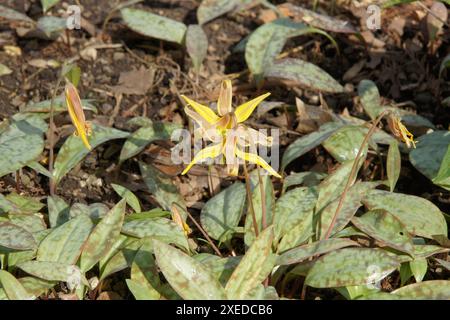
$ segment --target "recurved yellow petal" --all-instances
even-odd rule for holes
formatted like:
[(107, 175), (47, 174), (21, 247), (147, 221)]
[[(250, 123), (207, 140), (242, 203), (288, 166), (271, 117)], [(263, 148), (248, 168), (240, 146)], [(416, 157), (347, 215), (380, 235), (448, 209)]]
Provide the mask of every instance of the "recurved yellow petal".
[(266, 93), (266, 94), (260, 96), (256, 98), (237, 107), (234, 113), (235, 113), (238, 123), (244, 122), (244, 121), (248, 119), (256, 107), (266, 98), (270, 95), (270, 93)]
[(92, 148), (87, 138), (89, 128), (90, 128), (89, 124), (86, 122), (80, 98), (76, 89), (70, 82), (67, 82), (65, 89), (65, 96), (69, 114), (72, 122), (75, 127), (77, 135), (80, 137), (83, 143), (88, 150), (91, 150)]
[(231, 80), (224, 80), (221, 85), (221, 86), (220, 92), (217, 104), (217, 109), (220, 116), (224, 116), (224, 115), (233, 111), (232, 108), (232, 85)]
[(276, 177), (281, 178), (281, 176), (263, 159), (257, 155), (256, 154), (248, 153), (242, 151), (237, 148), (236, 148), (235, 152), (238, 157), (245, 160), (246, 161), (259, 165), (264, 169), (270, 173), (272, 175)]
[(205, 159), (210, 158), (214, 158), (221, 154), (222, 148), (222, 144), (215, 144), (217, 145), (210, 146), (203, 149), (199, 151), (190, 164), (186, 167), (182, 173), (182, 175), (186, 174), (192, 167), (195, 164)]
[(213, 123), (220, 119), (219, 118), (214, 112), (214, 111), (209, 108), (198, 103), (183, 95), (180, 96), (186, 101), (186, 103), (189, 105), (203, 118), (209, 123)]

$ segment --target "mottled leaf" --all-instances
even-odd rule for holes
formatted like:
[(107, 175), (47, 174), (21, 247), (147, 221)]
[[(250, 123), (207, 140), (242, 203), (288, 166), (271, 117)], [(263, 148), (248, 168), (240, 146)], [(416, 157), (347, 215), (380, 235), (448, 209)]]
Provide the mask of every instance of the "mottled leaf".
[(418, 138), (417, 147), (410, 152), (409, 158), (414, 167), (431, 180), (446, 189), (450, 190), (450, 171), (448, 163), (450, 157), (449, 153), (450, 147), (450, 131), (435, 131), (433, 132), (422, 136)]
[(398, 289), (392, 292), (392, 294), (407, 298), (416, 300), (420, 299), (425, 300), (450, 300), (450, 281), (446, 280), (433, 280), (419, 283), (412, 284)]
[(22, 13), (2, 5), (0, 5), (0, 17), (9, 20), (18, 21), (22, 21), (34, 24), (34, 21), (26, 15)]
[[(346, 227), (359, 208), (362, 206), (361, 200), (369, 191), (377, 187), (380, 184), (376, 182), (359, 182), (349, 188), (349, 189), (342, 206), (338, 214), (334, 227), (330, 234), (332, 236)], [(317, 219), (317, 231), (316, 238), (322, 239), (325, 237), (340, 201), (340, 197), (338, 197), (321, 211), (316, 218)]]
[(12, 121), (8, 128), (0, 133), (0, 153), (2, 156), (0, 159), (0, 177), (17, 170), (21, 168), (37, 158), (43, 152), (44, 144), (43, 134), (46, 129), (41, 130), (47, 126), (43, 120), (35, 116), (27, 119)]
[[(58, 154), (55, 161), (55, 166), (53, 174), (56, 184), (90, 152), (84, 145), (82, 141), (79, 137), (72, 135), (65, 141)], [(116, 129), (93, 124), (92, 127), (92, 135), (88, 137), (90, 143), (93, 148), (109, 140), (126, 138), (129, 134), (125, 132)]]
[(284, 170), (289, 163), (318, 146), (330, 136), (339, 128), (343, 125), (333, 122), (322, 125), (318, 130), (313, 132), (298, 139), (289, 145), (285, 151), (283, 155), (282, 162), (282, 170)]
[(36, 247), (36, 242), (32, 234), (23, 228), (13, 224), (9, 222), (0, 222), (0, 246), (10, 249), (17, 250), (25, 250), (32, 249)]
[(360, 101), (365, 111), (369, 116), (372, 120), (376, 119), (379, 115), (384, 109), (381, 106), (381, 98), (378, 89), (376, 85), (373, 81), (369, 80), (362, 80), (358, 86), (358, 94), (360, 98)]
[(187, 27), (183, 23), (164, 17), (145, 11), (139, 9), (127, 8), (120, 9), (125, 24), (132, 30), (145, 36), (167, 41), (174, 42), (181, 44), (184, 39)]
[(183, 299), (194, 300), (225, 300), (226, 296), (224, 290), (220, 284), (208, 270), (203, 265), (179, 250), (158, 240), (153, 240), (153, 247), (156, 260), (158, 265), (165, 277), (172, 287)]
[(299, 187), (289, 191), (279, 198), (275, 204), (274, 223), (275, 243), (279, 241), (284, 235), (296, 225), (299, 224), (308, 217), (311, 219), (311, 215), (314, 209), (317, 199), (317, 189), (312, 187)]
[(404, 252), (411, 253), (413, 250), (413, 245), (411, 237), (405, 227), (395, 216), (384, 210), (374, 210), (366, 213), (360, 217), (353, 217), (352, 222), (356, 227), (377, 240), (391, 247)]
[(223, 242), (230, 240), (234, 233), (234, 229), (238, 224), (241, 218), (246, 198), (246, 193), (244, 184), (237, 182), (219, 193), (207, 201), (200, 214), (200, 219), (202, 226), (209, 236), (216, 240), (220, 240)]
[(4, 270), (0, 270), (0, 283), (5, 291), (6, 295), (9, 300), (33, 300), (37, 297), (30, 295), (23, 286), (13, 275), (8, 272)]
[(400, 175), (401, 165), (401, 157), (397, 141), (393, 141), (390, 145), (388, 151), (386, 166), (387, 175), (389, 183), (390, 191), (393, 192), (396, 184)]
[(10, 222), (18, 226), (23, 228), (29, 232), (33, 234), (41, 231), (46, 230), (47, 227), (43, 218), (42, 214), (37, 213), (35, 214), (10, 214), (9, 217)]
[(118, 204), (116, 204), (100, 222), (96, 225), (83, 247), (80, 259), (80, 266), (82, 271), (85, 272), (91, 269), (109, 250), (119, 236), (125, 213), (125, 200), (121, 200)]
[(325, 93), (340, 93), (344, 92), (344, 88), (332, 77), (322, 69), (315, 65), (299, 59), (286, 58), (276, 62), (267, 69), (265, 76), (273, 78), (289, 80), (293, 81), (298, 85), (304, 88)]
[(139, 238), (149, 237), (168, 243), (172, 243), (177, 245), (183, 248), (189, 248), (186, 237), (182, 229), (174, 222), (168, 219), (164, 218), (148, 218), (146, 219), (138, 219), (129, 221), (125, 223), (122, 228), (122, 233), (127, 235)]
[(242, 259), (232, 274), (226, 285), (225, 290), (229, 299), (233, 299), (237, 300), (242, 299), (248, 299), (250, 294), (270, 273), (274, 265), (276, 256), (272, 252), (272, 244), (274, 235), (272, 225), (260, 233)]
[(150, 192), (156, 199), (163, 209), (170, 211), (172, 203), (176, 203), (181, 206), (185, 208), (185, 203), (177, 188), (174, 184), (171, 178), (151, 165), (140, 162), (139, 164), (141, 173), (144, 180)]
[(79, 257), (83, 246), (89, 235), (93, 227), (93, 224), (90, 218), (86, 215), (80, 215), (53, 229), (49, 235), (40, 243), (37, 254), (37, 261), (58, 262), (66, 264), (75, 264)]
[(378, 282), (401, 265), (398, 261), (383, 251), (378, 249), (362, 248), (344, 248), (330, 253), (318, 259), (309, 271), (304, 284), (317, 288), (326, 288), (347, 286), (364, 285), (372, 284)]
[(428, 264), (426, 259), (425, 258), (421, 258), (419, 259), (415, 259), (409, 262), (409, 265), (412, 273), (417, 283), (422, 281), (426, 274), (428, 268)]
[[(81, 284), (82, 278), (83, 278), (80, 270), (77, 266), (65, 264), (57, 262), (33, 261), (28, 261), (20, 264), (18, 267), (27, 273), (38, 278), (49, 281), (58, 281), (71, 282), (74, 280), (79, 280)], [(83, 281), (86, 285), (86, 281), (84, 278)]]
[(363, 201), (369, 210), (379, 209), (383, 209), (394, 215), (406, 228), (409, 233), (431, 239), (436, 235), (447, 235), (447, 225), (444, 217), (440, 210), (432, 203), (426, 199), (415, 196), (378, 190), (373, 190), (367, 194)]
[(48, 217), (51, 227), (53, 228), (61, 225), (70, 220), (70, 208), (68, 204), (60, 196), (54, 195), (47, 198), (48, 213)]
[(343, 239), (339, 238), (337, 239), (329, 239), (320, 241), (294, 248), (285, 252), (278, 257), (276, 264), (279, 265), (288, 265), (298, 263), (315, 256), (346, 247), (355, 246), (359, 246), (357, 243), (349, 239)]
[[(354, 161), (350, 160), (343, 163), (332, 173), (326, 178), (322, 181), (318, 188), (319, 190), (318, 199), (316, 205), (316, 212), (319, 213), (332, 202), (340, 196), (344, 190), (346, 184), (349, 178)], [(357, 178), (353, 177), (353, 181)]]
[(138, 154), (143, 150), (150, 144), (156, 141), (161, 140), (169, 140), (173, 131), (180, 128), (180, 126), (176, 124), (168, 123), (152, 123), (144, 126), (140, 128), (130, 135), (124, 144), (118, 161), (122, 162)]
[[(362, 127), (358, 126), (353, 126), (351, 125), (340, 128), (322, 143), (323, 147), (338, 161), (342, 163), (342, 162), (355, 159), (367, 132), (367, 128)], [(362, 154), (366, 154), (368, 149), (367, 143)]]
[(208, 44), (208, 39), (206, 35), (201, 26), (197, 25), (189, 25), (186, 34), (186, 39), (185, 41), (186, 49), (192, 61), (194, 68), (194, 70), (198, 73), (205, 58), (207, 54)]
[(138, 198), (131, 191), (124, 187), (120, 185), (116, 184), (111, 184), (112, 187), (116, 193), (120, 196), (125, 199), (128, 205), (133, 208), (133, 209), (136, 213), (140, 213), (141, 211), (140, 203)]
[(310, 187), (318, 185), (322, 179), (323, 180), (327, 175), (328, 174), (311, 171), (306, 171), (308, 172), (304, 172), (294, 173), (286, 177), (283, 182), (283, 194), (290, 186), (302, 185), (302, 184), (308, 187)]
[(202, 253), (194, 256), (193, 258), (200, 262), (211, 272), (212, 272), (222, 285), (225, 286), (234, 270), (240, 262), (242, 258), (241, 256), (232, 256), (224, 258), (219, 258), (221, 257), (211, 254)]

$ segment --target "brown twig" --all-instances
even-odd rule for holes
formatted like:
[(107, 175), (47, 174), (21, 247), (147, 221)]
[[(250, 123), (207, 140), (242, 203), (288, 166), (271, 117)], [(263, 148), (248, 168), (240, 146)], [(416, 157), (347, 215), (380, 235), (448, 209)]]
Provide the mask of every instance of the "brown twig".
[(377, 127), (377, 126), (382, 119), (389, 111), (383, 111), (374, 122), (372, 126), (366, 135), (359, 149), (355, 159), (348, 179), (343, 192), (340, 198), (339, 202), (332, 220), (324, 238), (324, 240), (329, 238), (333, 229), (335, 225), (339, 214), (344, 202), (349, 189), (351, 186), (355, 176), (357, 172), (359, 162), (364, 148), (367, 143)]

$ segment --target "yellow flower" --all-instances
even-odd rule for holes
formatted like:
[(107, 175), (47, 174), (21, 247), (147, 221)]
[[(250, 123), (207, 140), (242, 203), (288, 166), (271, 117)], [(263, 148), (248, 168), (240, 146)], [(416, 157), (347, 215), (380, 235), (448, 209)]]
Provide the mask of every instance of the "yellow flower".
[(222, 82), (222, 83), (217, 105), (218, 116), (213, 110), (194, 101), (182, 95), (187, 104), (184, 110), (189, 117), (190, 117), (199, 125), (198, 132), (200, 136), (213, 142), (213, 144), (206, 147), (196, 154), (193, 160), (185, 169), (182, 173), (184, 175), (190, 170), (193, 165), (205, 159), (209, 158), (213, 159), (221, 155), (225, 158), (228, 174), (236, 176), (238, 174), (239, 166), (238, 159), (242, 159), (251, 163), (259, 165), (271, 174), (277, 177), (281, 177), (267, 162), (255, 153), (245, 153), (245, 147), (254, 146), (257, 144), (271, 146), (272, 139), (253, 129), (247, 127), (241, 123), (247, 120), (255, 109), (270, 93), (267, 93), (239, 106), (234, 111), (232, 105), (232, 87), (230, 79)]
[(406, 143), (407, 147), (410, 148), (411, 146), (416, 149), (416, 145), (415, 143), (413, 134), (409, 132), (405, 126), (403, 125), (398, 117), (394, 115), (390, 115), (387, 117), (388, 125), (389, 127), (394, 136)]
[(65, 88), (65, 96), (69, 114), (73, 124), (76, 130), (74, 133), (75, 136), (79, 136), (87, 149), (90, 150), (92, 149), (87, 137), (91, 135), (91, 128), (90, 124), (86, 121), (80, 97), (75, 86), (67, 80)]

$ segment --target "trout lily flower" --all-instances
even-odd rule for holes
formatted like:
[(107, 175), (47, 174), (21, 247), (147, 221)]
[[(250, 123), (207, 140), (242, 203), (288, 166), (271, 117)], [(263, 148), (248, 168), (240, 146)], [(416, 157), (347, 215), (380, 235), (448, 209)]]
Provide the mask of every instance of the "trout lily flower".
[(74, 135), (80, 137), (83, 143), (88, 150), (92, 149), (87, 137), (91, 135), (91, 125), (86, 121), (80, 97), (76, 88), (73, 84), (66, 80), (65, 93), (66, 103), (71, 120), (75, 128)]
[(398, 117), (394, 115), (391, 115), (387, 117), (388, 125), (389, 128), (395, 137), (396, 137), (402, 141), (406, 144), (408, 148), (412, 148), (410, 147), (416, 148), (416, 141), (414, 141), (414, 137), (412, 133), (410, 133), (404, 125), (403, 125)]
[(221, 155), (227, 166), (227, 173), (234, 176), (238, 175), (239, 167), (239, 159), (256, 164), (260, 166), (272, 175), (282, 178), (266, 161), (255, 153), (248, 153), (244, 151), (246, 147), (255, 147), (257, 144), (267, 146), (272, 146), (272, 138), (266, 136), (260, 132), (247, 127), (242, 123), (247, 120), (255, 109), (270, 93), (264, 94), (254, 99), (239, 106), (233, 110), (232, 103), (232, 87), (230, 79), (222, 82), (219, 97), (217, 103), (217, 115), (213, 110), (206, 106), (200, 104), (183, 95), (182, 96), (187, 104), (184, 110), (187, 115), (194, 120), (198, 127), (193, 136), (199, 136), (213, 142), (197, 153), (192, 161), (183, 171), (182, 175), (186, 174), (194, 164), (198, 163), (208, 158), (213, 159)]

